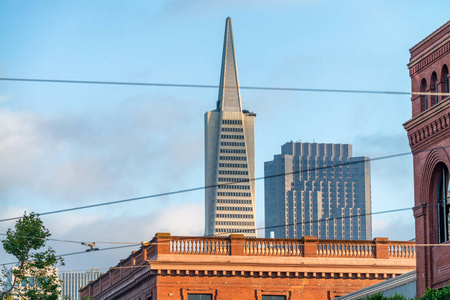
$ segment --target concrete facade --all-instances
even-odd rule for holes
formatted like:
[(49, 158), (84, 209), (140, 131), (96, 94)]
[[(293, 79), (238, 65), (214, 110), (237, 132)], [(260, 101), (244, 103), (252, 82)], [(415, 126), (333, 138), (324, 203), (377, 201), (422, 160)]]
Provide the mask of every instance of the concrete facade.
[(422, 296), (428, 287), (439, 288), (448, 283), (450, 279), (450, 247), (443, 247), (444, 244), (450, 244), (449, 238), (450, 226), (449, 176), (450, 164), (450, 113), (449, 80), (448, 69), (450, 65), (450, 22), (448, 22), (410, 49), (411, 57), (408, 66), (411, 78), (412, 92), (412, 119), (404, 124), (413, 156), (414, 170), (414, 209), (416, 242), (424, 246), (417, 247), (417, 297)]
[(364, 240), (371, 239), (371, 196), (370, 165), (367, 157), (352, 157), (352, 147), (348, 144), (333, 144), (288, 142), (282, 146), (281, 154), (275, 155), (273, 161), (265, 162), (265, 217), (266, 237), (270, 237), (270, 232), (274, 232), (276, 238), (300, 238), (304, 236), (316, 236), (322, 239), (333, 239)]
[(216, 109), (205, 114), (205, 187), (205, 236), (221, 236), (233, 233), (241, 233), (249, 237), (256, 237), (255, 212), (255, 184), (253, 180), (255, 174), (254, 149), (254, 122), (255, 114), (242, 109), (233, 38), (231, 19), (227, 17), (225, 32), (219, 95)]
[(69, 297), (70, 300), (81, 300), (79, 290), (90, 282), (95, 280), (104, 273), (96, 269), (92, 269), (88, 272), (63, 272), (58, 274), (61, 284), (61, 299), (67, 299), (64, 297)]
[(414, 270), (415, 262), (415, 242), (394, 242), (382, 237), (370, 241), (318, 240), (314, 237), (305, 237), (301, 240), (285, 239), (267, 239), (245, 238), (241, 233), (227, 237), (176, 237), (169, 234), (160, 233), (147, 245), (143, 246), (99, 278), (81, 290), (81, 296), (91, 296), (98, 300), (158, 300), (162, 299), (185, 300), (195, 295), (208, 295), (214, 300), (227, 299), (250, 299), (261, 300), (269, 296), (277, 296), (284, 300), (303, 299), (332, 299)]

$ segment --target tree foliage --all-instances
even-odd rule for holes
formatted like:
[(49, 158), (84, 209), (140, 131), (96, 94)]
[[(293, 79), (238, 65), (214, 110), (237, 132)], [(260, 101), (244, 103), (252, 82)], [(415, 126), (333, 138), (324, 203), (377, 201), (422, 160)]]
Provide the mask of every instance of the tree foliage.
[(44, 225), (38, 214), (32, 213), (28, 215), (25, 213), (23, 217), (17, 221), (13, 229), (9, 228), (6, 234), (6, 238), (2, 240), (3, 247), (6, 253), (13, 255), (18, 261), (17, 266), (12, 268), (11, 273), (4, 269), (0, 284), (2, 285), (0, 295), (1, 300), (8, 299), (14, 295), (24, 299), (43, 300), (55, 300), (59, 299), (61, 293), (60, 288), (60, 282), (55, 267), (59, 265), (64, 265), (62, 258), (56, 256), (55, 251), (50, 247), (45, 246), (51, 234)]

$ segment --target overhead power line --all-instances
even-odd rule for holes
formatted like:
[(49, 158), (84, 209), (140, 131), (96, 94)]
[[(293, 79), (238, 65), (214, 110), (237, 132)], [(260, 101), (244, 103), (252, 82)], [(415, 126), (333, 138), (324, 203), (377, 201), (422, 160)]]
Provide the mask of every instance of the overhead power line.
[[(370, 215), (375, 215), (411, 210), (413, 207), (407, 207), (405, 208), (401, 208), (390, 210), (380, 211), (363, 214), (355, 215), (351, 215), (332, 218), (308, 221), (288, 224), (284, 224), (257, 228), (257, 230), (269, 229), (283, 227), (302, 225), (321, 222), (326, 222), (336, 220), (352, 218), (357, 217), (362, 217)], [(138, 245), (146, 245), (144, 246), (153, 245), (170, 244), (170, 242), (138, 242), (134, 243), (130, 242), (94, 242), (97, 244), (103, 243), (108, 244), (125, 244), (127, 245), (105, 248), (101, 248), (95, 251), (101, 251), (118, 249), (131, 247), (135, 247)], [(89, 253), (85, 251), (78, 251), (59, 255), (57, 256), (60, 257)], [(415, 244), (415, 246), (450, 246), (450, 244)], [(53, 241), (74, 243), (74, 241), (59, 239), (47, 239)], [(18, 262), (12, 262), (0, 264), (2, 266), (15, 264)], [(426, 207), (436, 206), (438, 204), (429, 204), (431, 205), (426, 205)], [(26, 238), (33, 239), (37, 237), (26, 236)], [(222, 237), (228, 236), (230, 234), (228, 233)], [(221, 237), (222, 236), (219, 235), (215, 237)], [(1, 235), (7, 235), (5, 234), (0, 234)]]
[[(100, 249), (96, 250), (98, 251), (91, 252), (81, 251), (57, 255), (57, 257), (62, 257), (74, 255), (90, 253), (93, 253), (101, 251), (113, 250), (118, 249), (132, 247), (136, 247), (136, 245), (134, 243), (133, 245), (129, 245), (112, 247)], [(0, 266), (13, 265), (19, 263), (17, 262), (8, 262), (10, 263), (6, 263), (0, 264)]]
[[(76, 84), (110, 85), (133, 86), (148, 86), (159, 87), (182, 88), (200, 88), (217, 89), (222, 87), (218, 85), (196, 84), (170, 83), (140, 82), (130, 82), (108, 81), (73, 80), (61, 79), (47, 79), (25, 78), (0, 78), (1, 81), (27, 82), (44, 83), (53, 83)], [(391, 91), (360, 90), (348, 89), (330, 89), (308, 88), (284, 87), (245, 86), (239, 86), (240, 89), (253, 90), (279, 91), (302, 92), (314, 92), (337, 93), (373, 94), (405, 95), (437, 95), (450, 96), (450, 93), (415, 92)], [(232, 89), (236, 87), (228, 87)]]
[[(301, 173), (312, 172), (330, 168), (345, 166), (373, 161), (388, 159), (402, 156), (411, 155), (410, 151), (405, 153), (402, 153), (379, 157), (375, 158), (342, 163), (320, 167), (313, 168), (304, 170), (301, 170), (272, 175), (253, 178), (249, 179), (245, 181), (241, 180), (234, 181), (213, 185), (173, 191), (138, 197), (124, 199), (113, 201), (105, 202), (94, 204), (63, 209), (39, 213), (40, 216), (47, 215), (55, 214), (72, 211), (104, 206), (123, 203), (141, 200), (184, 193), (202, 190), (217, 187), (231, 185), (246, 182), (256, 181), (269, 178), (272, 178)], [(22, 216), (18, 217), (15, 217), (0, 219), (0, 223), (1, 222), (16, 220), (22, 218)]]
[[(390, 210), (381, 211), (368, 213), (364, 214), (352, 215), (342, 216), (324, 219), (314, 220), (307, 221), (289, 224), (283, 224), (271, 226), (257, 228), (257, 230), (270, 229), (275, 228), (309, 224), (321, 222), (326, 222), (336, 220), (351, 218), (363, 217), (365, 216), (382, 214), (410, 210), (413, 208), (411, 207), (407, 207), (405, 208), (401, 208)], [(95, 241), (91, 243), (98, 244), (109, 244), (134, 245), (138, 245), (161, 244), (163, 243), (149, 242), (134, 242), (112, 241)], [(84, 244), (88, 242), (68, 240), (62, 239), (46, 238), (30, 236), (18, 236), (20, 237), (30, 239), (39, 239), (51, 241), (56, 242), (62, 242), (69, 243)], [(8, 235), (4, 233), (0, 233), (3, 237)], [(426, 206), (435, 206), (434, 204)], [(223, 233), (227, 235), (230, 233)], [(208, 237), (214, 236), (213, 234)], [(239, 231), (235, 233), (240, 233)]]

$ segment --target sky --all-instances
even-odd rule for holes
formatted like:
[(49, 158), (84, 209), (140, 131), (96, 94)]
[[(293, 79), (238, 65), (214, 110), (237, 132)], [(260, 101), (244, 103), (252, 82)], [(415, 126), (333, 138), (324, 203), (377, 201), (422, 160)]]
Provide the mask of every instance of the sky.
[[(434, 1), (432, 5), (419, 0), (330, 1), (323, 0), (239, 1), (176, 0), (130, 1), (0, 1), (0, 78), (44, 79), (210, 85), (219, 85), (225, 18), (232, 18), (236, 56), (240, 85), (244, 87), (277, 87), (410, 92), (410, 80), (408, 71), (409, 49), (447, 21), (450, 4), (447, 0)], [(20, 216), (26, 211), (41, 213), (204, 186), (204, 113), (216, 107), (218, 88), (195, 88), (0, 81), (0, 220)], [(382, 157), (411, 151), (402, 124), (411, 118), (411, 96), (404, 95), (276, 91), (241, 89), (243, 108), (256, 112), (256, 178), (264, 175), (264, 163), (280, 153), (282, 144), (291, 141), (353, 144), (353, 156)], [(204, 190), (41, 216), (53, 238), (73, 242), (50, 242), (58, 254), (68, 254), (63, 271), (113, 267), (139, 246), (89, 252), (79, 242), (96, 242), (98, 248), (105, 249), (150, 240), (158, 232), (169, 232), (173, 235), (204, 235)], [(413, 207), (413, 180), (412, 155), (371, 161), (372, 211), (377, 212)], [(373, 237), (388, 237), (392, 240), (409, 240), (414, 238), (414, 220), (411, 209), (403, 212), (374, 215), (373, 220)], [(264, 181), (256, 181), (257, 228), (264, 228)], [(0, 234), (15, 225), (13, 221), (1, 221)], [(15, 261), (12, 257), (0, 251), (0, 264)]]

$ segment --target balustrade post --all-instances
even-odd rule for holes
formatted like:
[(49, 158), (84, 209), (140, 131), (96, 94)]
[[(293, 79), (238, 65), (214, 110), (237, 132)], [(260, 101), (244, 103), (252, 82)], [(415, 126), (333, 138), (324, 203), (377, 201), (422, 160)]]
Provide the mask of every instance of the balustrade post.
[(378, 238), (380, 237), (376, 238), (373, 241), (375, 245), (375, 258), (386, 259), (390, 258), (389, 257), (389, 248), (388, 250), (389, 243), (389, 239), (387, 238)]
[(243, 234), (232, 234), (229, 236), (230, 248), (230, 255), (244, 255), (244, 245), (245, 239)]
[(304, 249), (304, 254), (303, 252), (304, 257), (317, 257), (317, 243), (318, 245), (317, 237), (313, 236), (305, 236), (302, 238)]
[(157, 233), (155, 236), (157, 253), (158, 255), (161, 254), (170, 254), (170, 233)]

